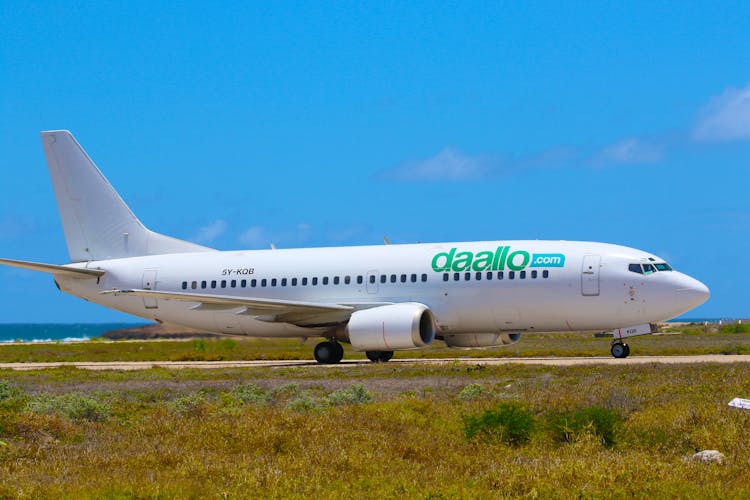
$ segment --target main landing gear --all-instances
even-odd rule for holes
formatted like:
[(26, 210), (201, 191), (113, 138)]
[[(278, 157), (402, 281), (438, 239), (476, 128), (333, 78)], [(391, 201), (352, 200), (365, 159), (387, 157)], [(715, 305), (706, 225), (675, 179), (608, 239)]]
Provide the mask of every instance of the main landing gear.
[(613, 357), (618, 358), (625, 358), (629, 356), (630, 352), (629, 345), (618, 341), (619, 342), (613, 342), (611, 348), (611, 353)]
[(340, 343), (333, 341), (325, 341), (316, 345), (314, 352), (314, 356), (317, 362), (321, 364), (337, 364), (342, 360), (344, 353), (343, 347)]
[(386, 362), (390, 360), (393, 356), (394, 352), (392, 351), (366, 351), (366, 355), (369, 360), (375, 363)]

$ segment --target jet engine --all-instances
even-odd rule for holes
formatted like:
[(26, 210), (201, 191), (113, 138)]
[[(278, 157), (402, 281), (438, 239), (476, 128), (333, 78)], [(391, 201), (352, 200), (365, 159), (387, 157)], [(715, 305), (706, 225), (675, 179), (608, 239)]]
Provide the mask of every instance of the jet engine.
[(475, 334), (448, 334), (444, 335), (443, 339), (446, 343), (448, 347), (455, 347), (476, 348), (508, 345), (516, 343), (521, 338), (521, 333), (479, 333)]
[(429, 345), (435, 339), (435, 323), (432, 313), (426, 305), (418, 303), (400, 303), (356, 311), (352, 314), (348, 323), (344, 328), (343, 335), (356, 351), (391, 351), (417, 348)]

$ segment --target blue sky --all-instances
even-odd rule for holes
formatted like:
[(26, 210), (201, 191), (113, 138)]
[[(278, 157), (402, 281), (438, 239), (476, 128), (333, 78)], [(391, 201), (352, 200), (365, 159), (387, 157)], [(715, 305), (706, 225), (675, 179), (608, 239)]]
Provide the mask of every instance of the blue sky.
[[(529, 239), (591, 240), (618, 243), (654, 252), (711, 287), (712, 298), (689, 316), (750, 316), (746, 279), (750, 240), (750, 68), (749, 3), (607, 2), (430, 3), (410, 2), (337, 3), (75, 2), (6, 2), (0, 8), (0, 166), (0, 256), (63, 264), (68, 258), (38, 134), (41, 130), (69, 128), (144, 223), (154, 230), (222, 249), (377, 244), (385, 234), (394, 242)], [(0, 322), (100, 322), (132, 319), (57, 292), (48, 276), (0, 268)]]

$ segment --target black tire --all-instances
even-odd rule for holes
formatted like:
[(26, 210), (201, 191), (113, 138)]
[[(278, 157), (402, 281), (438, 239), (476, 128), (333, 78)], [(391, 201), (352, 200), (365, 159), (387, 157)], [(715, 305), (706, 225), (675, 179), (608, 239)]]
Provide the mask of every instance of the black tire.
[(393, 356), (393, 351), (366, 351), (366, 355), (369, 360), (375, 363), (386, 362), (390, 360)]
[[(318, 343), (314, 350), (314, 356), (316, 361), (321, 364), (336, 364), (343, 358), (343, 348), (338, 343), (327, 341)], [(338, 356), (340, 351), (341, 356)]]
[(624, 344), (625, 350), (625, 357), (628, 357), (630, 354), (630, 349), (628, 344)]
[(626, 344), (619, 342), (617, 342), (611, 345), (611, 353), (613, 357), (620, 359), (627, 357), (629, 351)]
[(335, 355), (333, 363), (338, 363), (343, 359), (344, 353), (344, 349), (342, 345), (340, 343), (336, 342), (332, 342), (335, 348)]

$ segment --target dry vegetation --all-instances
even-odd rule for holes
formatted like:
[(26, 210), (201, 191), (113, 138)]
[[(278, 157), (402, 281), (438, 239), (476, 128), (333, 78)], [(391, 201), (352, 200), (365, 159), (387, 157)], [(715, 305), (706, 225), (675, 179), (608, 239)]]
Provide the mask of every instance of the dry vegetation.
[[(750, 413), (725, 406), (733, 396), (750, 396), (750, 364), (731, 365), (582, 367), (363, 365), (319, 369), (314, 367), (122, 372), (93, 372), (71, 369), (0, 373), (0, 497), (295, 497), (370, 498), (395, 497), (444, 498), (525, 496), (574, 497), (733, 497), (750, 495)], [(727, 456), (723, 466), (684, 461), (698, 449), (718, 449)], [(526, 437), (511, 440), (503, 427), (503, 408), (511, 408), (521, 429), (528, 428)]]

